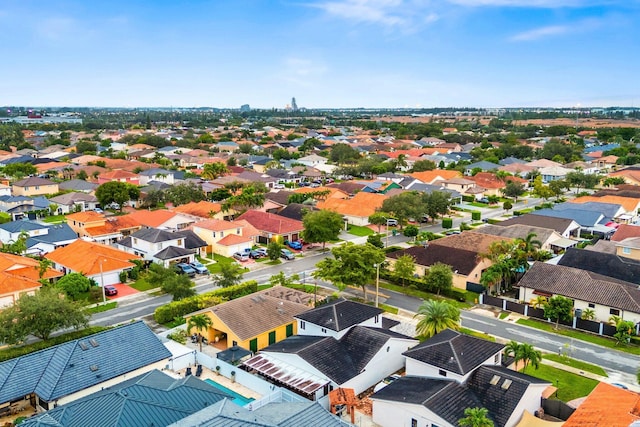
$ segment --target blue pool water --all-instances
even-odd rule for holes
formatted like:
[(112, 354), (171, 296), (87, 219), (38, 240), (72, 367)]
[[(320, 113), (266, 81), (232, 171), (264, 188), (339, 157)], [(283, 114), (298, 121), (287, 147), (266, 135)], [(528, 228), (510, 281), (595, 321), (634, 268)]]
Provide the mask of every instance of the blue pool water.
[(210, 379), (205, 379), (204, 381), (216, 388), (234, 397), (233, 398), (232, 401), (240, 406), (244, 406), (249, 403), (255, 400), (254, 398), (248, 398), (239, 394), (236, 392), (227, 388), (220, 384)]

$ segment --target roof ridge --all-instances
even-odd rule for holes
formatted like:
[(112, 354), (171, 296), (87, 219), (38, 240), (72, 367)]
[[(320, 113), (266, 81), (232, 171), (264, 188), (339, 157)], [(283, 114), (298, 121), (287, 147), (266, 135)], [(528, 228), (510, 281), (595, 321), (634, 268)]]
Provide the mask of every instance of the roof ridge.
[[(57, 347), (53, 347), (54, 349), (51, 356), (48, 361), (47, 366), (56, 355), (60, 349), (65, 348), (71, 348), (64, 363), (59, 371), (54, 383), (52, 387), (48, 387), (50, 391), (54, 391), (63, 375), (68, 362), (74, 352), (74, 348), (82, 338), (78, 338), (78, 339), (65, 343), (70, 345), (61, 345)], [(45, 375), (46, 372), (50, 372), (50, 369), (43, 369), (41, 375), (35, 383), (34, 388), (34, 393), (38, 388), (41, 381)], [(73, 343), (73, 345), (70, 344)]]
[[(436, 392), (432, 394), (424, 400), (423, 399), (422, 405), (424, 405), (428, 402), (433, 399), (441, 393), (452, 384), (456, 384), (457, 383), (455, 380), (451, 379), (442, 378), (438, 378), (438, 380), (448, 382), (446, 385)], [(423, 377), (419, 377), (419, 378), (427, 380), (431, 379), (432, 378)]]
[(460, 372), (463, 373), (465, 371), (463, 367), (456, 351), (456, 350), (453, 345), (455, 340), (462, 336), (463, 335), (459, 335), (455, 337), (454, 337), (448, 341), (453, 353), (455, 359), (458, 366)]

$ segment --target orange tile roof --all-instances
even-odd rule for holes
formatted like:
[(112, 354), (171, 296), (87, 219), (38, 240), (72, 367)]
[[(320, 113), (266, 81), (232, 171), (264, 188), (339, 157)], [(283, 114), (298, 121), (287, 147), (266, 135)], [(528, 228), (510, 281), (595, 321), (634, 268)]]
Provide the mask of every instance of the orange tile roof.
[(330, 199), (316, 203), (318, 208), (331, 210), (344, 215), (360, 217), (370, 217), (378, 208), (382, 207), (383, 201), (388, 197), (384, 195), (373, 193), (360, 192), (350, 199)]
[[(8, 274), (14, 277), (20, 277), (37, 281), (41, 278), (39, 274), (39, 262), (32, 258), (6, 253), (0, 253), (0, 271)], [(63, 273), (53, 269), (49, 268), (42, 277), (44, 279), (59, 277), (63, 275)]]
[(237, 218), (240, 220), (245, 220), (255, 227), (258, 231), (279, 234), (283, 234), (302, 231), (304, 227), (301, 221), (295, 220), (278, 215), (254, 210), (248, 210)]
[(528, 181), (519, 177), (512, 176), (506, 177), (504, 181), (499, 179), (495, 174), (488, 172), (481, 172), (467, 179), (474, 181), (478, 185), (485, 188), (490, 189), (496, 189), (505, 188), (507, 181), (514, 181), (523, 184), (528, 183)]
[(600, 197), (588, 196), (579, 197), (570, 201), (573, 203), (580, 203), (595, 202), (616, 204), (621, 205), (626, 212), (636, 212), (640, 204), (640, 199), (629, 197), (618, 196), (612, 195), (607, 195)]
[(115, 159), (103, 158), (99, 158), (105, 162), (107, 167), (113, 169), (120, 169), (132, 172), (134, 170), (139, 167), (141, 170), (145, 170), (159, 166), (151, 163), (146, 163), (138, 161), (132, 160)]
[(103, 180), (126, 179), (137, 179), (139, 178), (138, 174), (118, 169), (120, 170), (115, 170), (101, 174), (99, 178)]
[(42, 286), (41, 283), (36, 280), (27, 279), (13, 276), (8, 274), (4, 272), (0, 272), (0, 296), (11, 294), (18, 292), (26, 292), (38, 289)]
[(564, 427), (628, 427), (635, 421), (640, 421), (640, 395), (634, 392), (622, 389), (603, 382), (600, 382), (564, 424)]
[(35, 165), (38, 172), (44, 172), (49, 170), (52, 169), (64, 167), (69, 165), (69, 163), (61, 162), (48, 162), (46, 163), (42, 163)]
[(84, 240), (77, 240), (67, 246), (58, 248), (44, 257), (75, 272), (80, 272), (89, 276), (100, 274), (101, 270), (105, 272), (119, 271), (126, 268), (131, 268), (136, 265), (129, 261), (142, 259), (139, 256), (129, 253), (104, 245), (93, 242), (88, 242)]
[(82, 223), (94, 222), (106, 220), (105, 216), (94, 211), (86, 211), (74, 213), (67, 215), (67, 223), (69, 220), (76, 221)]
[(193, 226), (200, 228), (212, 231), (221, 231), (233, 229), (241, 226), (241, 225), (224, 220), (214, 219), (210, 219), (203, 221), (198, 222)]
[(611, 238), (611, 241), (619, 242), (627, 238), (634, 237), (640, 237), (640, 227), (636, 226), (637, 225), (620, 224)]
[(414, 177), (424, 183), (429, 184), (440, 178), (444, 180), (452, 179), (461, 176), (460, 172), (452, 170), (435, 169), (435, 170), (411, 173), (410, 176)]
[(230, 246), (245, 243), (250, 242), (253, 240), (251, 238), (237, 235), (235, 234), (229, 234), (217, 242), (217, 244), (225, 246)]
[(174, 208), (173, 211), (176, 212), (187, 214), (204, 218), (210, 218), (210, 212), (216, 213), (221, 211), (221, 204), (219, 203), (204, 201), (200, 202), (191, 202), (187, 204), (179, 206)]
[(455, 235), (447, 236), (447, 237), (431, 241), (430, 244), (434, 245), (467, 250), (479, 253), (487, 253), (490, 245), (495, 242), (508, 241), (512, 241), (512, 239), (501, 236), (495, 236), (487, 234), (470, 231), (463, 231), (465, 232)]
[(158, 227), (171, 219), (177, 215), (177, 213), (161, 209), (153, 211), (141, 210), (132, 212), (118, 218), (125, 221), (130, 220), (131, 223), (137, 223), (149, 227)]

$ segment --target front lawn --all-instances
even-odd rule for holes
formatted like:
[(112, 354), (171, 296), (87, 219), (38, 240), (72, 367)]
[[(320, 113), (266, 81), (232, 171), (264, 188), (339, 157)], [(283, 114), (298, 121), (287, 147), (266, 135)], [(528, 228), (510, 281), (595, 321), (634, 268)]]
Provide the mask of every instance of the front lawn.
[(427, 292), (422, 291), (408, 287), (404, 287), (386, 282), (380, 281), (379, 286), (381, 288), (392, 290), (403, 294), (420, 298), (424, 300), (443, 300), (461, 309), (465, 309), (470, 307), (473, 305), (466, 302), (462, 302), (452, 299)]
[(579, 360), (573, 359), (563, 355), (553, 354), (544, 354), (543, 358), (575, 368), (584, 371), (592, 373), (598, 375), (606, 377), (608, 376), (606, 372), (599, 366), (593, 365)]
[(141, 292), (144, 292), (153, 289), (158, 286), (155, 286), (146, 281), (146, 275), (143, 273), (141, 273), (138, 279), (134, 282), (129, 285), (131, 287)]
[(113, 301), (102, 305), (100, 305), (94, 307), (90, 307), (85, 309), (86, 312), (92, 314), (98, 313), (106, 311), (113, 309), (117, 307), (117, 301)]
[(552, 397), (564, 402), (568, 402), (574, 399), (589, 395), (599, 382), (595, 380), (577, 375), (570, 372), (555, 368), (544, 364), (540, 364), (538, 370), (529, 365), (523, 372), (534, 377), (547, 381), (559, 389)]
[[(211, 274), (219, 274), (221, 270), (220, 269), (222, 264), (229, 264), (237, 262), (234, 258), (229, 257), (225, 257), (221, 255), (217, 254), (213, 254), (213, 257), (216, 263), (211, 264), (207, 264), (206, 266)], [(249, 268), (243, 267), (244, 272), (249, 271)]]
[(362, 237), (371, 235), (375, 233), (372, 229), (368, 227), (362, 226), (349, 225), (348, 228), (348, 233), (357, 236)]
[(65, 215), (51, 215), (53, 216), (48, 216), (42, 219), (43, 222), (51, 224), (56, 223), (61, 223), (66, 222), (66, 218)]
[(466, 328), (462, 327), (459, 330), (461, 333), (479, 338), (490, 341), (495, 342), (496, 342), (496, 338), (492, 336), (485, 333), (480, 332)]

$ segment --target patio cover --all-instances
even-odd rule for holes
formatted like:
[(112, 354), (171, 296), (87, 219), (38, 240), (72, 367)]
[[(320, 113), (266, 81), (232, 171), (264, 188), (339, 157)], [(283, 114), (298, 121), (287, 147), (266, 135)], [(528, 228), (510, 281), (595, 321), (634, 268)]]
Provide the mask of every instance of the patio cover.
[(565, 421), (549, 421), (541, 419), (536, 417), (526, 410), (525, 410), (522, 417), (520, 421), (515, 427), (558, 427), (563, 425)]
[(561, 238), (550, 243), (551, 246), (559, 247), (560, 248), (565, 249), (576, 246), (579, 242), (575, 240), (565, 238)]
[(264, 376), (289, 387), (306, 395), (311, 395), (331, 382), (280, 360), (268, 354), (261, 353), (244, 362), (242, 366), (255, 370)]

